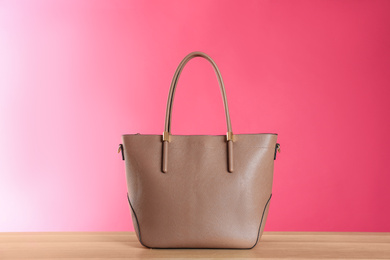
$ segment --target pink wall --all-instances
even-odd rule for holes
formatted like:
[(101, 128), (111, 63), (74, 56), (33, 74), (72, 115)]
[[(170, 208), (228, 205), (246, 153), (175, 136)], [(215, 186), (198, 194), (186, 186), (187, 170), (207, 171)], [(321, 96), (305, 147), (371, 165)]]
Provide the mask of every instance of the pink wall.
[[(389, 100), (390, 94), (390, 1), (181, 1), (75, 1), (23, 1), (0, 1), (0, 231), (114, 231), (133, 230), (126, 195), (124, 163), (116, 152), (122, 134), (139, 132), (161, 134), (163, 130), (166, 100), (171, 79), (178, 63), (189, 52), (197, 50), (207, 52), (219, 64), (226, 86), (234, 133), (278, 132), (282, 151), (276, 161), (273, 195), (266, 231), (390, 231), (390, 166), (389, 162), (390, 148)], [(188, 64), (181, 78), (175, 99), (172, 129), (174, 134), (224, 134), (226, 130), (220, 92), (212, 69), (205, 60), (195, 59)]]

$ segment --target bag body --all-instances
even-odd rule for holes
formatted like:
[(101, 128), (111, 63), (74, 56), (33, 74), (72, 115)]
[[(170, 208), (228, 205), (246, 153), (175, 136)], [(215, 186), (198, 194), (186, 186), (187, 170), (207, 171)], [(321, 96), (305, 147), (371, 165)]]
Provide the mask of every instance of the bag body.
[[(134, 134), (122, 136), (123, 145), (120, 146), (125, 161), (129, 203), (135, 232), (141, 244), (150, 248), (224, 248), (251, 249), (257, 244), (263, 232), (268, 213), (272, 190), (274, 161), (279, 144), (277, 144), (277, 134), (233, 134), (229, 114), (223, 81), (215, 62), (207, 55), (201, 52), (193, 52), (186, 56), (180, 64), (173, 78), (168, 98), (165, 129), (162, 135), (152, 135)], [(178, 79), (185, 64), (194, 57), (201, 57), (209, 60), (213, 66), (218, 78), (225, 107), (227, 126), (227, 135), (172, 135), (170, 129), (171, 113), (174, 94)]]

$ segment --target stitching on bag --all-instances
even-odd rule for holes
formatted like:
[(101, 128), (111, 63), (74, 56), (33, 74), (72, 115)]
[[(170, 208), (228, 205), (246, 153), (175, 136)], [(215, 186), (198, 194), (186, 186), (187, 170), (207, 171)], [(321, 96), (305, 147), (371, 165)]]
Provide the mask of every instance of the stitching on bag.
[(264, 217), (264, 214), (269, 203), (272, 196), (272, 194), (271, 194), (265, 206), (263, 211), (261, 220), (259, 228), (258, 233), (257, 239), (254, 245), (250, 248), (248, 249), (250, 249), (254, 248), (257, 244), (259, 240), (260, 231), (262, 226), (262, 222)]
[(142, 245), (148, 248), (151, 248), (149, 247), (144, 244), (143, 243), (141, 237), (141, 233), (139, 224), (137, 216), (133, 207), (132, 206), (131, 202), (130, 201), (128, 193), (127, 194), (128, 201), (132, 211), (134, 214), (136, 220), (136, 224), (138, 229), (139, 240), (141, 244)]

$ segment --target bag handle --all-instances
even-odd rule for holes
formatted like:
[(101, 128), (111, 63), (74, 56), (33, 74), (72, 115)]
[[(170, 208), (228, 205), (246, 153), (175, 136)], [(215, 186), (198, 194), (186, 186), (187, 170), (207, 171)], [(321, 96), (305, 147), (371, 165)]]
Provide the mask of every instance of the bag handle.
[(180, 75), (185, 65), (192, 59), (196, 57), (201, 57), (209, 61), (213, 67), (217, 77), (219, 84), (224, 104), (227, 127), (227, 133), (226, 138), (227, 142), (228, 166), (228, 171), (233, 173), (233, 136), (228, 106), (224, 84), (221, 74), (215, 62), (206, 54), (202, 52), (192, 52), (185, 57), (181, 62), (177, 68), (173, 77), (171, 84), (167, 103), (165, 121), (165, 126), (164, 131), (162, 137), (163, 146), (162, 165), (162, 172), (167, 173), (168, 157), (168, 143), (170, 142), (171, 128), (170, 130), (173, 101), (176, 88)]
[(183, 69), (186, 64), (192, 59), (196, 57), (200, 57), (204, 58), (210, 62), (213, 67), (217, 77), (219, 84), (224, 104), (225, 112), (227, 127), (227, 132), (232, 132), (232, 130), (229, 112), (224, 83), (220, 72), (215, 62), (211, 58), (211, 57), (206, 54), (202, 52), (192, 52), (185, 57), (181, 62), (177, 68), (172, 80), (168, 97), (166, 112), (165, 123), (165, 130), (163, 131), (170, 133), (171, 118), (173, 101), (178, 80)]

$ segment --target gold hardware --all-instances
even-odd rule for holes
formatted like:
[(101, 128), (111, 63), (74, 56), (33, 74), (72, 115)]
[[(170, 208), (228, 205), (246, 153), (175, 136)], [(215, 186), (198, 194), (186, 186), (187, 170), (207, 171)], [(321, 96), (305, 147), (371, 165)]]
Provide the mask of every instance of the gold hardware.
[(170, 142), (170, 136), (169, 132), (165, 131), (164, 130), (162, 137), (162, 141), (166, 141)]
[(280, 154), (280, 144), (277, 144), (277, 150)]
[(122, 149), (122, 145), (119, 145), (118, 152), (119, 153), (120, 153)]
[(234, 141), (234, 136), (232, 132), (227, 132), (226, 137), (227, 137), (227, 141)]

